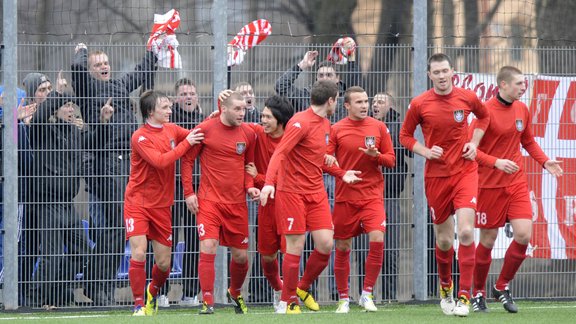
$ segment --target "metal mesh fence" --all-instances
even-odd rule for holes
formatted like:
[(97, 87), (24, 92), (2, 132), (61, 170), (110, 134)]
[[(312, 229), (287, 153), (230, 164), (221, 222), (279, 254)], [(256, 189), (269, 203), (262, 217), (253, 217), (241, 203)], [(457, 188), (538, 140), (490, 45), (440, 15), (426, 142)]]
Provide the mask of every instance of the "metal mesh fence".
[[(73, 64), (82, 51), (75, 53), (76, 44), (56, 43), (26, 43), (19, 45), (19, 81), (33, 71), (45, 74), (56, 89), (59, 70), (68, 83), (61, 89), (76, 96), (73, 112), (74, 124), (63, 121), (47, 104), (29, 107), (36, 112), (29, 124), (19, 124), (22, 140), (19, 147), (20, 210), (21, 226), (19, 265), (3, 265), (20, 268), (20, 305), (28, 307), (57, 306), (103, 306), (132, 304), (127, 271), (130, 250), (126, 246), (122, 213), (123, 194), (129, 172), (129, 135), (142, 121), (136, 101), (143, 88), (155, 88), (175, 96), (174, 84), (183, 76), (194, 81), (199, 104), (204, 117), (214, 110), (211, 46), (207, 44), (183, 44), (178, 48), (185, 62), (182, 70), (155, 69), (149, 63), (145, 46), (133, 44), (88, 44), (88, 51), (101, 50), (107, 54), (111, 76), (122, 88), (99, 88), (94, 92), (81, 91)], [(455, 57), (459, 85), (476, 91), (483, 100), (488, 99), (490, 86), (499, 67), (511, 61), (526, 73), (530, 86), (524, 100), (537, 118), (533, 119), (537, 140), (548, 155), (565, 161), (565, 176), (556, 182), (546, 176), (536, 167), (530, 167), (529, 178), (536, 206), (532, 257), (526, 260), (513, 284), (515, 295), (522, 298), (576, 298), (574, 251), (574, 239), (576, 171), (574, 164), (576, 148), (575, 81), (568, 76), (576, 64), (567, 49), (485, 48), (443, 47), (429, 50), (442, 50)], [(412, 159), (395, 138), (395, 154), (405, 156), (406, 166), (385, 172), (390, 189), (385, 201), (388, 218), (383, 271), (374, 289), (377, 301), (408, 301), (413, 299), (413, 268), (428, 267), (428, 296), (438, 296), (431, 224), (428, 236), (428, 264), (414, 264), (413, 241), (425, 239), (413, 236)], [(410, 99), (415, 95), (411, 89), (413, 74), (425, 71), (412, 71), (411, 47), (407, 45), (362, 47), (358, 48), (357, 71), (350, 64), (339, 67), (342, 82), (357, 82), (366, 89), (371, 100), (377, 92), (386, 92), (394, 96), (398, 119), (386, 121), (390, 129), (399, 129)], [(331, 45), (267, 44), (252, 49), (243, 65), (232, 68), (230, 75), (231, 86), (243, 81), (251, 83), (255, 94), (254, 105), (262, 110), (264, 100), (275, 92), (275, 83), (281, 75), (300, 61), (307, 50), (318, 49), (320, 58), (326, 57)], [(196, 305), (199, 288), (197, 270), (199, 248), (193, 216), (186, 209), (181, 192), (177, 188), (173, 216), (175, 242), (171, 276), (164, 292), (171, 304)], [(263, 275), (254, 244), (249, 249), (251, 268), (242, 294), (252, 303), (272, 303), (271, 290)], [(350, 280), (351, 296), (356, 301), (362, 288), (362, 279), (368, 246), (366, 236), (354, 240)], [(313, 289), (318, 302), (328, 303), (337, 300), (332, 261)], [(114, 119), (106, 123), (97, 112), (111, 96), (115, 112)], [(314, 71), (302, 72), (295, 84), (299, 87), (308, 87), (316, 77)], [(494, 282), (502, 261), (495, 257), (488, 283)], [(250, 234), (256, 233), (255, 208), (250, 205)], [(326, 187), (333, 194), (333, 180), (327, 176)], [(190, 129), (202, 118), (185, 125)], [(226, 288), (228, 278), (218, 278)], [(503, 254), (504, 245), (496, 249), (496, 253)], [(33, 98), (27, 98), (27, 105), (33, 105)], [(504, 230), (500, 236), (510, 235)]]

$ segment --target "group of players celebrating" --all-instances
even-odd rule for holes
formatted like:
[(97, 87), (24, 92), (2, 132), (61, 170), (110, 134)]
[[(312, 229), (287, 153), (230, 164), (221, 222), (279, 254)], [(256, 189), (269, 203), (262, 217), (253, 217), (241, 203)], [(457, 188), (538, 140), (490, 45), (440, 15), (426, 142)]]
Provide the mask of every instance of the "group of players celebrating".
[[(230, 282), (227, 294), (237, 313), (244, 314), (249, 311), (240, 292), (248, 271), (248, 252), (249, 234), (246, 195), (260, 202), (258, 213), (258, 251), (261, 255), (263, 272), (274, 291), (274, 309), (277, 314), (300, 314), (300, 301), (313, 312), (320, 309), (309, 289), (328, 264), (336, 240), (334, 270), (339, 299), (336, 313), (348, 313), (350, 309), (349, 289), (351, 239), (365, 232), (369, 238), (369, 250), (365, 262), (365, 277), (359, 304), (365, 311), (376, 311), (372, 291), (382, 267), (386, 218), (384, 208), (382, 167), (394, 168), (395, 158), (391, 137), (385, 124), (369, 116), (369, 97), (360, 86), (349, 87), (343, 95), (348, 116), (331, 126), (328, 118), (336, 109), (339, 93), (337, 83), (320, 79), (310, 89), (310, 108), (294, 114), (288, 99), (275, 95), (266, 101), (261, 124), (243, 123), (247, 103), (239, 92), (225, 91), (219, 98), (220, 110), (191, 131), (170, 123), (171, 105), (168, 96), (150, 90), (140, 97), (140, 109), (145, 123), (133, 134), (130, 177), (125, 196), (124, 216), (127, 236), (132, 250), (129, 277), (135, 304), (133, 316), (151, 315), (157, 312), (156, 296), (169, 275), (172, 240), (171, 208), (174, 198), (175, 161), (180, 159), (186, 206), (195, 215), (200, 242), (198, 271), (203, 304), (199, 314), (214, 314), (214, 263), (217, 247), (221, 245), (230, 248)], [(447, 315), (468, 316), (471, 303), (475, 311), (487, 311), (485, 284), (491, 261), (491, 252), (499, 227), (510, 221), (515, 237), (507, 251), (499, 278), (492, 288), (492, 296), (501, 301), (506, 310), (513, 313), (518, 311), (507, 286), (524, 260), (531, 233), (532, 217), (527, 182), (522, 165), (521, 146), (555, 177), (563, 174), (558, 161), (549, 159), (534, 140), (528, 108), (518, 100), (526, 89), (523, 73), (514, 67), (504, 66), (496, 76), (500, 94), (483, 104), (472, 91), (453, 87), (453, 64), (448, 56), (437, 52), (428, 59), (428, 74), (434, 87), (413, 99), (400, 132), (400, 143), (426, 159), (425, 186), (430, 212), (434, 226), (442, 311)], [(459, 290), (454, 298), (451, 268), (454, 255), (455, 219), (458, 239)], [(332, 214), (322, 177), (325, 171), (336, 178), (335, 202)], [(149, 239), (155, 253), (151, 282), (146, 286), (145, 257)], [(308, 231), (315, 243), (300, 278), (300, 262)], [(196, 194), (192, 187), (194, 162), (197, 158), (201, 167), (200, 186)], [(418, 123), (422, 128), (426, 143), (419, 143), (413, 136)], [(474, 245), (474, 227), (481, 229), (480, 244)], [(477, 117), (470, 126), (467, 118), (472, 112)], [(278, 256), (280, 250), (283, 254), (281, 277)]]

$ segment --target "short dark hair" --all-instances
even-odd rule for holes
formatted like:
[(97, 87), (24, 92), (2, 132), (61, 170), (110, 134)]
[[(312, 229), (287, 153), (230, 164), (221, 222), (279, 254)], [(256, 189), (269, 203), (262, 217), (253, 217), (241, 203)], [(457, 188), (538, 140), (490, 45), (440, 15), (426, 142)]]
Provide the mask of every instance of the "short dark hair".
[(336, 72), (334, 73), (338, 74), (338, 70), (336, 65), (333, 63), (329, 61), (323, 61), (321, 62), (320, 62), (317, 69), (316, 70), (317, 72), (320, 68), (325, 67), (331, 68)]
[(273, 95), (266, 100), (264, 106), (270, 110), (272, 114), (279, 124), (285, 127), (287, 123), (294, 113), (294, 110), (291, 104), (285, 97), (277, 95)]
[(196, 88), (196, 84), (191, 80), (187, 78), (182, 78), (178, 80), (177, 80), (174, 87), (174, 91), (177, 93), (179, 88), (184, 85), (187, 85), (192, 86), (195, 88)]
[(326, 103), (330, 98), (336, 98), (338, 94), (338, 86), (335, 82), (327, 80), (319, 80), (314, 83), (311, 90), (311, 105), (322, 105)]
[(453, 67), (452, 59), (447, 55), (443, 53), (436, 53), (429, 57), (427, 65), (427, 71), (431, 71), (430, 70), (431, 63), (436, 62), (442, 62), (447, 61), (449, 64), (450, 68), (454, 68)]
[(517, 75), (522, 75), (522, 71), (517, 68), (512, 66), (503, 66), (499, 71), (497, 75), (497, 84), (499, 88), (502, 81), (509, 82), (510, 82), (512, 78), (512, 76)]
[(350, 101), (350, 97), (352, 93), (362, 93), (366, 92), (362, 87), (358, 86), (353, 86), (348, 88), (347, 88), (344, 95), (344, 101), (345, 103), (349, 103)]
[(153, 90), (148, 90), (141, 95), (139, 102), (140, 109), (142, 116), (143, 120), (149, 117), (155, 109), (157, 103), (159, 99), (164, 98), (168, 99), (168, 96), (161, 92)]

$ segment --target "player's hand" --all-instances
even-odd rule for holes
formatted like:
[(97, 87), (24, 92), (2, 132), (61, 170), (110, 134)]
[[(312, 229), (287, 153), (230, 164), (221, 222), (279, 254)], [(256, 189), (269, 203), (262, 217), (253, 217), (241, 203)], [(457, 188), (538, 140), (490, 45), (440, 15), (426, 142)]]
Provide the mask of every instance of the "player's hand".
[(204, 140), (204, 133), (200, 132), (202, 130), (199, 128), (197, 128), (193, 130), (187, 135), (186, 139), (189, 143), (192, 146), (198, 144), (203, 140)]
[(245, 170), (248, 174), (254, 178), (258, 175), (258, 171), (254, 163), (252, 162), (249, 163), (245, 165)]
[(429, 160), (439, 159), (443, 154), (443, 149), (440, 147), (435, 145), (431, 148), (427, 150), (425, 158)]
[(196, 195), (194, 194), (186, 198), (185, 199), (186, 205), (188, 209), (192, 214), (196, 214), (198, 212), (199, 208), (198, 200)]
[(504, 172), (508, 174), (512, 174), (518, 171), (519, 170), (519, 166), (514, 162), (510, 160), (504, 159), (497, 159), (495, 163), (495, 168)]
[(219, 93), (218, 100), (221, 102), (225, 101), (233, 92), (233, 91), (229, 89), (225, 89), (227, 90), (224, 90)]
[(553, 176), (557, 177), (562, 176), (563, 172), (563, 170), (560, 166), (560, 163), (561, 165), (562, 161), (553, 160), (549, 160), (545, 162), (544, 166)]
[(371, 145), (367, 147), (369, 148), (359, 147), (358, 149), (364, 153), (370, 156), (374, 157), (378, 157), (380, 153), (377, 148), (373, 145)]
[(254, 187), (247, 189), (248, 196), (249, 195), (252, 199), (252, 201), (256, 201), (260, 199), (260, 195), (261, 193), (259, 189)]
[(307, 51), (303, 58), (299, 63), (298, 66), (303, 70), (307, 70), (311, 68), (315, 64), (316, 58), (319, 54), (318, 51)]
[(67, 89), (68, 87), (67, 80), (62, 76), (63, 70), (60, 70), (57, 76), (56, 85), (56, 91), (59, 93), (64, 93)]
[(361, 174), (361, 171), (349, 170), (348, 169), (342, 178), (343, 181), (348, 184), (353, 184), (362, 181), (362, 178), (359, 178), (358, 175)]
[(465, 144), (463, 148), (463, 152), (462, 157), (466, 159), (474, 161), (476, 157), (477, 153), (477, 149), (476, 144), (472, 143), (473, 142), (469, 142)]
[(87, 49), (87, 46), (83, 43), (78, 43), (78, 44), (75, 48), (75, 53), (79, 53), (77, 52), (80, 51), (82, 49)]
[(114, 112), (114, 109), (111, 104), (112, 102), (112, 97), (110, 97), (107, 101), (104, 106), (102, 106), (100, 113), (100, 122), (105, 123), (107, 123), (110, 119), (112, 116)]
[(210, 114), (208, 117), (208, 119), (212, 119), (218, 117), (220, 115), (220, 111), (219, 110), (215, 110), (217, 111), (214, 111), (211, 113)]
[(262, 189), (260, 193), (260, 201), (262, 206), (265, 206), (267, 203), (269, 197), (271, 198), (269, 199), (274, 199), (275, 191), (275, 187), (271, 185), (265, 185)]
[(335, 156), (327, 154), (325, 154), (324, 159), (324, 164), (328, 166), (329, 167), (333, 167), (331, 166), (335, 165), (339, 167), (339, 166), (338, 162)]

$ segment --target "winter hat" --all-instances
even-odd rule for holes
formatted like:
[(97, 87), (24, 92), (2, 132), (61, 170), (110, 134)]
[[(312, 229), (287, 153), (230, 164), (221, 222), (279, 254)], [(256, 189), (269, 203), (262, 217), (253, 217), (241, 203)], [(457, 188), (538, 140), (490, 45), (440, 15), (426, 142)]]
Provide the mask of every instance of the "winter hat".
[(45, 75), (41, 73), (30, 73), (28, 74), (27, 74), (23, 81), (23, 86), (27, 97), (34, 97), (36, 91), (41, 84), (45, 82), (50, 82), (50, 79)]

